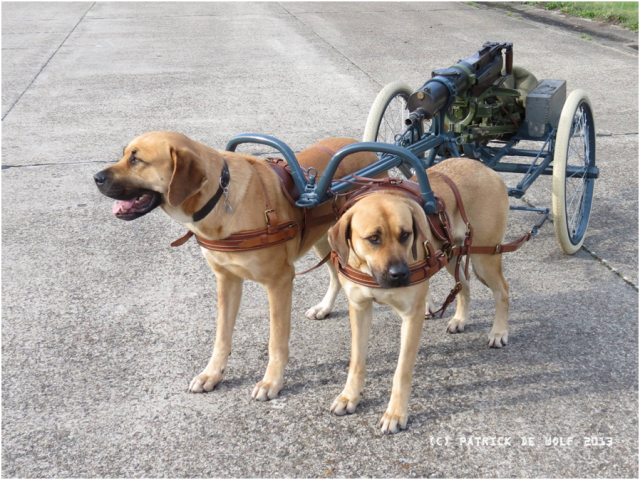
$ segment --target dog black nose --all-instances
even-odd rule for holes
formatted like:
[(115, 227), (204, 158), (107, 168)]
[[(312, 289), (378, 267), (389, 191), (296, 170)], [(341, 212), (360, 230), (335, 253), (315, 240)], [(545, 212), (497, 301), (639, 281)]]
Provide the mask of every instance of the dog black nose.
[(397, 264), (398, 265), (393, 265), (389, 267), (388, 272), (389, 277), (393, 280), (398, 281), (406, 280), (409, 276), (409, 269), (407, 265)]
[(93, 176), (96, 184), (98, 185), (102, 185), (105, 183), (106, 179), (106, 177), (103, 172), (99, 172)]

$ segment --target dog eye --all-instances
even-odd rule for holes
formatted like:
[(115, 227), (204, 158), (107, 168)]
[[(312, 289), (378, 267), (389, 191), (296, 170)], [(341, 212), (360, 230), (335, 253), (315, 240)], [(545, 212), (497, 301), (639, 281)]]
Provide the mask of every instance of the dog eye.
[(380, 243), (380, 239), (379, 235), (373, 235), (367, 238), (367, 239), (370, 243), (374, 244), (378, 244)]
[(139, 161), (138, 159), (133, 156), (131, 156), (129, 160), (130, 164), (133, 165), (137, 164)]
[(410, 232), (403, 232), (400, 236), (400, 240), (401, 242), (405, 242), (409, 237), (410, 236)]

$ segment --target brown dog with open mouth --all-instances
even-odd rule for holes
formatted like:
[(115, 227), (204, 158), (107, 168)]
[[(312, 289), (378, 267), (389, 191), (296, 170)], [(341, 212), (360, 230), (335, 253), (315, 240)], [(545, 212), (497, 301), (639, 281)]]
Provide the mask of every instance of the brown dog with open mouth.
[[(432, 233), (422, 207), (414, 200), (390, 188), (363, 197), (347, 210), (329, 233), (329, 241), (341, 270), (339, 279), (348, 298), (352, 335), (351, 361), (346, 386), (330, 407), (337, 416), (355, 412), (363, 388), (366, 368), (366, 355), (372, 320), (372, 305), (373, 301), (392, 307), (402, 318), (400, 355), (393, 382), (391, 398), (381, 422), (382, 431), (394, 433), (406, 427), (412, 375), (422, 331), (429, 285), (428, 279), (411, 285), (412, 271), (409, 266), (425, 261), (427, 244), (421, 234), (439, 251), (444, 243)], [(508, 343), (508, 285), (502, 273), (502, 251), (512, 251), (530, 238), (530, 233), (520, 238), (517, 246), (509, 243), (508, 248), (498, 248), (505, 234), (509, 209), (508, 194), (505, 184), (498, 174), (478, 161), (469, 159), (449, 159), (429, 169), (427, 173), (433, 191), (443, 199), (456, 245), (462, 245), (469, 232), (454, 191), (441, 174), (445, 175), (457, 186), (468, 221), (473, 226), (473, 245), (490, 247), (474, 247), (483, 254), (471, 254), (469, 258), (476, 276), (493, 291), (496, 310), (494, 323), (489, 336), (489, 346), (500, 348)], [(464, 274), (459, 274), (461, 286), (456, 312), (446, 328), (449, 333), (462, 332), (469, 318), (470, 288)], [(445, 267), (454, 276), (457, 256), (453, 256)], [(352, 271), (350, 279), (342, 273)]]
[[(282, 388), (284, 370), (288, 360), (294, 268), (294, 262), (311, 248), (323, 259), (330, 251), (326, 233), (335, 220), (334, 207), (330, 202), (313, 209), (310, 218), (289, 200), (281, 187), (280, 177), (267, 161), (248, 155), (214, 150), (181, 134), (169, 132), (151, 132), (134, 139), (125, 149), (120, 161), (95, 175), (94, 179), (101, 193), (116, 200), (112, 212), (120, 219), (133, 220), (159, 207), (172, 218), (182, 223), (196, 236), (206, 259), (216, 276), (218, 289), (218, 311), (216, 337), (212, 356), (206, 368), (192, 380), (188, 389), (192, 392), (211, 391), (221, 381), (231, 349), (233, 330), (240, 303), (244, 278), (261, 284), (268, 292), (270, 316), (269, 361), (264, 377), (253, 390), (252, 398), (263, 401), (275, 398)], [(322, 140), (296, 155), (302, 169), (315, 168), (319, 175), (324, 171), (333, 153), (356, 140), (340, 138)], [(330, 286), (323, 300), (307, 312), (307, 317), (321, 319), (330, 313), (340, 288), (335, 269), (329, 261)], [(346, 157), (337, 170), (336, 178), (343, 177), (379, 160), (375, 153), (361, 152)], [(231, 249), (225, 240), (240, 232), (263, 232), (243, 237)], [(237, 251), (236, 246), (249, 245), (249, 250)], [(209, 249), (206, 245), (215, 245), (218, 250)], [(301, 227), (305, 221), (304, 234)]]

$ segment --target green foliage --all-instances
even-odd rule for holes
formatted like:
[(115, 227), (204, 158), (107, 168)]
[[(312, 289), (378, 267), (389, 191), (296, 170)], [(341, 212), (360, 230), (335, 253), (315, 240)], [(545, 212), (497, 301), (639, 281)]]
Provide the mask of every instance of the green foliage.
[(608, 21), (638, 32), (638, 2), (564, 2), (556, 1), (542, 2), (530, 1), (526, 4), (540, 6), (548, 10), (555, 10), (566, 14), (583, 18), (596, 19), (602, 21)]

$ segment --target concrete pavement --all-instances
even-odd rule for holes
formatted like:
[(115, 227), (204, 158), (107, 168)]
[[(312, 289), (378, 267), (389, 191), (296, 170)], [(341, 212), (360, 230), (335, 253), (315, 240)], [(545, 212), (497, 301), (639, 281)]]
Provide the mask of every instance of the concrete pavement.
[[(638, 291), (620, 277), (638, 284), (638, 56), (550, 27), (507, 16), (506, 12), (454, 3), (3, 3), (2, 337), (3, 475), (7, 477), (47, 477), (410, 476), (637, 477)], [(510, 344), (505, 350), (488, 350), (483, 343), (494, 313), (491, 295), (476, 281), (473, 286), (472, 324), (459, 336), (443, 332), (448, 318), (426, 321), (414, 377), (409, 430), (395, 436), (381, 437), (374, 426), (386, 407), (399, 347), (399, 319), (385, 307), (375, 308), (365, 393), (356, 415), (334, 418), (328, 408), (346, 380), (350, 338), (346, 298), (341, 294), (331, 318), (315, 323), (304, 318), (304, 309), (320, 300), (329, 279), (324, 271), (296, 279), (290, 361), (281, 397), (265, 404), (252, 401), (249, 393), (267, 366), (268, 300), (260, 286), (246, 282), (226, 379), (211, 394), (186, 394), (187, 383), (206, 365), (215, 333), (215, 280), (194, 243), (174, 250), (167, 244), (185, 232), (159, 211), (129, 224), (110, 215), (110, 201), (97, 193), (91, 175), (119, 157), (123, 146), (136, 136), (149, 130), (173, 130), (220, 149), (236, 133), (258, 132), (277, 136), (297, 151), (326, 136), (361, 137), (369, 107), (383, 84), (400, 79), (418, 88), (432, 72), (476, 51), (485, 40), (513, 41), (516, 61), (542, 78), (566, 78), (569, 88), (588, 90), (596, 111), (599, 178), (585, 250), (567, 258), (556, 245), (552, 225), (547, 225), (530, 245), (506, 258), (505, 274), (511, 286)], [(535, 205), (550, 206), (550, 179), (542, 179), (526, 196)], [(509, 235), (518, 236), (535, 221), (525, 214), (512, 214)], [(469, 437), (510, 437), (512, 446), (467, 445)], [(452, 282), (443, 273), (433, 281), (434, 297), (443, 300)], [(574, 437), (571, 445), (544, 445), (545, 437)], [(585, 437), (610, 438), (612, 445), (585, 446)], [(298, 268), (313, 265), (314, 257), (308, 254)], [(535, 445), (522, 446), (522, 437), (533, 437)], [(607, 261), (605, 266), (590, 256), (589, 250)]]

